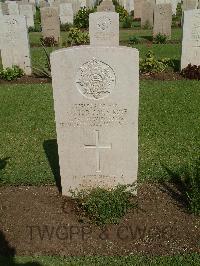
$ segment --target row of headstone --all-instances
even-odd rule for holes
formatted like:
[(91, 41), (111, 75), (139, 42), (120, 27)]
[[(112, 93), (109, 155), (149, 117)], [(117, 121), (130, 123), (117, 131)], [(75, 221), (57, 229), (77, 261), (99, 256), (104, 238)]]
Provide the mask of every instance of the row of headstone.
[(148, 2), (152, 4), (171, 4), (172, 12), (175, 16), (178, 3), (182, 3), (182, 10), (184, 11), (186, 10), (197, 9), (199, 5), (200, 8), (200, 1), (198, 0), (118, 0), (119, 4), (125, 8), (129, 13), (134, 10), (134, 17), (137, 18), (141, 18), (142, 14), (143, 4)]
[(31, 4), (22, 2), (23, 1), (18, 2), (12, 1), (8, 1), (4, 3), (0, 3), (0, 14), (3, 15), (9, 15), (16, 16), (20, 15), (25, 16), (27, 25), (29, 27), (34, 27), (34, 10), (35, 6)]

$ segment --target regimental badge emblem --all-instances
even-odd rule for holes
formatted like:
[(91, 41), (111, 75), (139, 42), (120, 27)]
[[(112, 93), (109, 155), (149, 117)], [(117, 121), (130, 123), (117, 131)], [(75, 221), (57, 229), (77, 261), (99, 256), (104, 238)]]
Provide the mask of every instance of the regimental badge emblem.
[(76, 84), (77, 88), (81, 94), (85, 97), (90, 99), (97, 100), (102, 99), (109, 96), (115, 87), (116, 81), (116, 77), (113, 69), (107, 64), (94, 58), (93, 59), (82, 65), (78, 71), (76, 78)]

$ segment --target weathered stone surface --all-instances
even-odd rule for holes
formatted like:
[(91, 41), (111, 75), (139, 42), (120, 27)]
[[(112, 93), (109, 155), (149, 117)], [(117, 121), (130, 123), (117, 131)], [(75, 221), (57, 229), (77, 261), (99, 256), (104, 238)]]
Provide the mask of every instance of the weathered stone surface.
[(151, 2), (143, 2), (142, 6), (141, 21), (141, 26), (143, 27), (149, 25), (147, 26), (153, 27), (153, 23), (154, 9), (154, 4)]
[(185, 68), (188, 64), (196, 65), (200, 65), (200, 10), (196, 9), (198, 10), (189, 10), (184, 12), (183, 36), (182, 45), (182, 46), (181, 69)]
[(18, 15), (19, 15), (19, 10), (18, 3), (13, 1), (12, 2), (10, 1), (7, 2), (8, 10), (9, 15), (15, 15), (13, 16)]
[(62, 189), (63, 195), (70, 195), (69, 190), (82, 189), (86, 189), (94, 187), (113, 187), (118, 184), (131, 184), (137, 179), (138, 161), (138, 116), (139, 94), (139, 55), (136, 49), (124, 47), (100, 47), (82, 46), (55, 51), (51, 55), (51, 60), (54, 102), (60, 169)]
[(22, 15), (26, 17), (27, 25), (29, 27), (34, 27), (34, 18), (33, 9), (32, 5), (26, 4), (22, 4), (24, 5), (19, 5), (20, 15)]
[(59, 42), (60, 38), (60, 25), (59, 16), (59, 12), (58, 8), (54, 7), (44, 7), (46, 8), (41, 8), (41, 16), (42, 32), (43, 38), (48, 37), (54, 37), (57, 42)]
[(134, 18), (141, 18), (142, 8), (142, 6), (145, 1), (146, 0), (134, 0)]
[(155, 36), (160, 33), (160, 34), (168, 36), (169, 39), (171, 37), (171, 33), (172, 15), (172, 9), (171, 4), (159, 4), (154, 6), (154, 21), (153, 36)]
[(26, 20), (24, 16), (12, 16), (8, 15), (6, 16), (1, 16), (0, 19), (0, 47), (1, 51), (2, 63), (4, 68), (8, 67), (12, 67), (12, 65), (17, 65), (24, 70), (27, 75), (31, 75), (31, 68), (30, 53), (28, 37), (27, 29)]
[(73, 13), (72, 4), (70, 3), (63, 3), (61, 4), (60, 5), (60, 20), (61, 24), (69, 23), (73, 24)]
[(119, 44), (119, 14), (114, 12), (98, 12), (90, 14), (89, 19), (89, 26), (90, 44), (93, 46), (118, 46)]
[(198, 0), (183, 0), (182, 9), (184, 11), (189, 10), (196, 9), (198, 5)]

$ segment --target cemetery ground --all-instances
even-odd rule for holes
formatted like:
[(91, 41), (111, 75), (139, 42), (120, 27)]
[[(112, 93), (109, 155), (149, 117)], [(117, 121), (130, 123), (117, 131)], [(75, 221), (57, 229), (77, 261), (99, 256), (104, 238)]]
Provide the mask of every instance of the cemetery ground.
[[(192, 168), (199, 155), (200, 137), (199, 124), (200, 100), (199, 81), (184, 80), (179, 74), (170, 71), (150, 78), (146, 75), (141, 76), (140, 87), (139, 144), (139, 171), (138, 208), (129, 211), (118, 225), (97, 226), (79, 210), (75, 201), (59, 195), (58, 188), (60, 184), (53, 105), (52, 88), (49, 79), (32, 77), (19, 79), (10, 83), (0, 80), (0, 108), (1, 112), (0, 121), (1, 128), (0, 133), (1, 139), (0, 184), (1, 205), (0, 216), (0, 251), (5, 255), (10, 255), (10, 259), (0, 258), (0, 265), (28, 265), (31, 261), (37, 265), (113, 265), (138, 265), (152, 263), (152, 265), (187, 265), (198, 264), (200, 247), (200, 217), (190, 213), (182, 191), (173, 182), (175, 177), (181, 174), (184, 167)], [(141, 58), (151, 49), (157, 58), (163, 58), (167, 57), (179, 61), (181, 54), (181, 29), (172, 29), (172, 40), (165, 44), (152, 44), (150, 30), (120, 30), (120, 45), (129, 45), (129, 37), (134, 34), (140, 38), (140, 43), (131, 45), (139, 49)], [(36, 67), (44, 65), (45, 55), (40, 43), (41, 33), (30, 33), (32, 64)], [(121, 257), (62, 258), (56, 257), (18, 257), (15, 262), (12, 256), (39, 256), (44, 255), (59, 256), (125, 256), (131, 254), (133, 256)], [(67, 33), (62, 33), (63, 43), (67, 37)], [(51, 51), (56, 48), (47, 48)], [(166, 254), (168, 257), (159, 257)]]

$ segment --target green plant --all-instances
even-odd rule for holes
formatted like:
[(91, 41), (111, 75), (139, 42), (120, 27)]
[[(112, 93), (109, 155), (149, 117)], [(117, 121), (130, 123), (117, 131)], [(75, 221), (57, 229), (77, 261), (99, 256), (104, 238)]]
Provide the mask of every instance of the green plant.
[(121, 218), (126, 214), (129, 209), (137, 206), (137, 204), (130, 201), (134, 195), (132, 194), (135, 190), (136, 187), (135, 184), (131, 186), (123, 185), (119, 185), (116, 187), (109, 190), (101, 188), (97, 188), (89, 190), (84, 190), (77, 192), (72, 192), (72, 196), (78, 203), (80, 207), (90, 218), (92, 220), (99, 225), (111, 223), (115, 224), (119, 222), (120, 218)]
[(156, 44), (165, 44), (167, 41), (167, 36), (160, 33), (158, 34), (154, 37), (153, 42)]
[(138, 36), (130, 36), (129, 39), (129, 44), (139, 44), (140, 42), (140, 40)]
[(9, 67), (0, 71), (0, 78), (8, 81), (14, 80), (23, 76), (24, 75), (24, 71), (20, 68), (19, 67), (19, 66), (14, 65), (11, 67)]
[(43, 77), (51, 79), (51, 71), (50, 56), (49, 52), (47, 50), (44, 45), (42, 41), (41, 40), (41, 44), (45, 55), (45, 62), (44, 66), (40, 67), (33, 67), (34, 71), (34, 74), (39, 77)]
[(193, 79), (200, 80), (200, 64), (199, 66), (195, 65), (193, 65), (189, 64), (188, 66), (181, 71), (182, 76), (189, 79)]
[(186, 203), (189, 210), (196, 215), (200, 215), (200, 158), (195, 161), (195, 162), (182, 167), (175, 172), (165, 167), (165, 169), (169, 175), (170, 177), (170, 181), (175, 184), (178, 189), (181, 193), (183, 199)]
[(62, 31), (66, 31), (64, 32), (71, 30), (69, 29), (73, 27), (73, 24), (69, 23), (64, 23), (66, 24), (61, 24), (60, 27), (61, 32)]
[(41, 32), (42, 28), (41, 30), (41, 26), (36, 24), (34, 27), (30, 27), (28, 28), (28, 32)]
[(123, 9), (125, 8), (119, 5), (117, 5), (115, 9), (118, 14), (119, 12), (119, 18), (120, 22), (123, 22), (126, 17), (128, 17), (128, 11), (127, 13), (126, 9)]
[(131, 28), (132, 24), (133, 21), (131, 16), (126, 16), (123, 21), (122, 24), (122, 28)]
[(142, 27), (142, 28), (147, 30), (152, 28), (152, 26), (151, 26), (149, 21), (147, 20), (143, 26)]
[(36, 12), (34, 16), (34, 27), (35, 31), (39, 31), (40, 30), (41, 32), (41, 15), (40, 10), (37, 6), (36, 8)]
[(58, 45), (58, 42), (55, 40), (54, 36), (49, 37), (41, 38), (40, 40), (43, 46), (48, 47), (54, 47)]
[(74, 18), (74, 26), (80, 29), (87, 29), (89, 26), (89, 14), (94, 12), (94, 9), (88, 9), (85, 7), (84, 7), (80, 9), (77, 13)]
[(86, 32), (82, 32), (80, 29), (76, 28), (71, 28), (68, 35), (67, 43), (72, 46), (74, 45), (78, 45), (85, 44), (89, 43), (89, 34)]
[(172, 62), (173, 62), (172, 60), (168, 58), (160, 59), (156, 59), (152, 51), (148, 51), (148, 52), (145, 59), (141, 59), (140, 62), (140, 72), (143, 73), (154, 73), (163, 72), (168, 67), (173, 67)]

